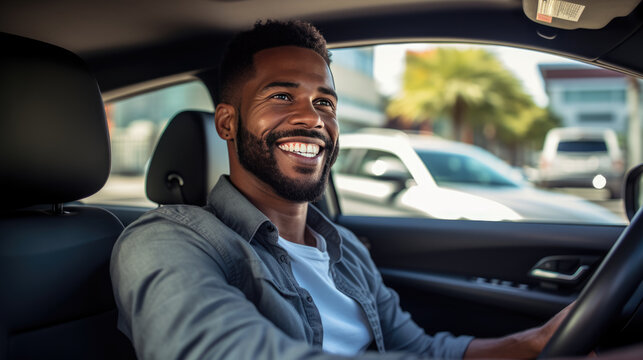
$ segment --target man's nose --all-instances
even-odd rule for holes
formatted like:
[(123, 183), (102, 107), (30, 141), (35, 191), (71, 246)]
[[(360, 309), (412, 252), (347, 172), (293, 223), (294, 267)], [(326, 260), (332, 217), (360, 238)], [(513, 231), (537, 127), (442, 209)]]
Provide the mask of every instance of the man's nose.
[(324, 127), (324, 124), (321, 116), (319, 112), (312, 103), (308, 102), (302, 102), (297, 106), (296, 111), (290, 118), (290, 123), (294, 125), (302, 125), (308, 128), (316, 128), (320, 129)]

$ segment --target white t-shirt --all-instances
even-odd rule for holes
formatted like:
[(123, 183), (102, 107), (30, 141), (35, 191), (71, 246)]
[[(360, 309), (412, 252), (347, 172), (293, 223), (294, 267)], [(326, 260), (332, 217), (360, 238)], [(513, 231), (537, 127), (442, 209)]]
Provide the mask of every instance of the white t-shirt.
[(356, 301), (337, 290), (329, 272), (329, 257), (326, 247), (325, 239), (308, 227), (308, 229), (317, 239), (317, 247), (302, 245), (291, 242), (279, 237), (278, 244), (287, 251), (291, 260), (291, 265), (294, 276), (300, 286), (308, 291), (320, 313), (323, 329), (323, 350), (332, 353), (344, 355), (355, 355), (365, 350), (372, 340), (372, 335), (364, 312)]

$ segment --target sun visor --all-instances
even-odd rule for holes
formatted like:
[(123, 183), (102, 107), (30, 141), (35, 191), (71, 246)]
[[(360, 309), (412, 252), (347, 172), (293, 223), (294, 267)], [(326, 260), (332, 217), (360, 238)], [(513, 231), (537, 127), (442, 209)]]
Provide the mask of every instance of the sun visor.
[(533, 21), (540, 24), (557, 28), (570, 30), (575, 29), (599, 29), (604, 27), (612, 20), (617, 17), (621, 17), (629, 15), (639, 4), (642, 0), (541, 0), (523, 0), (523, 10), (527, 17)]

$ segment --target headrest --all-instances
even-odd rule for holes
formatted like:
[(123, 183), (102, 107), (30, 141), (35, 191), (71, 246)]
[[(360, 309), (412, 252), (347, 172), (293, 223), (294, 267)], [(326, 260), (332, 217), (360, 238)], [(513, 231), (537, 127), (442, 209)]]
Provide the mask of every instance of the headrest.
[(198, 111), (183, 111), (172, 118), (163, 133), (153, 153), (147, 174), (146, 183), (146, 189), (147, 197), (152, 201), (162, 205), (169, 204), (186, 204), (202, 206), (206, 204), (208, 192), (221, 174), (229, 173), (228, 166), (227, 147), (224, 141), (216, 133), (213, 113)]
[(44, 43), (7, 34), (0, 33), (0, 165), (0, 186), (8, 196), (3, 199), (1, 210), (15, 209), (36, 204), (63, 203), (83, 198), (96, 192), (103, 186), (109, 174), (110, 164), (110, 149), (103, 102), (96, 81), (81, 59), (69, 51)]

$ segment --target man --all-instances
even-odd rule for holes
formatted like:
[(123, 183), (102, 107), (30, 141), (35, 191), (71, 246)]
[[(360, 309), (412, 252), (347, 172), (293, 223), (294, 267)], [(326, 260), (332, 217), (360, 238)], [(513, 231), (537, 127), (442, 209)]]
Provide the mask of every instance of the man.
[[(284, 23), (269, 21), (238, 35), (230, 45), (222, 63), (215, 119), (217, 132), (227, 142), (230, 166), (230, 177), (222, 177), (213, 190), (205, 207), (166, 206), (146, 214), (126, 229), (113, 250), (111, 271), (119, 314), (119, 327), (131, 340), (140, 358), (281, 359), (313, 357), (332, 358), (340, 355), (395, 358), (430, 357), (442, 358), (487, 357), (533, 358), (539, 353), (566, 313), (562, 312), (542, 327), (496, 339), (475, 339), (465, 336), (455, 337), (447, 333), (426, 335), (399, 306), (397, 294), (385, 286), (367, 251), (351, 232), (333, 224), (309, 203), (321, 196), (326, 186), (330, 170), (338, 151), (337, 97), (329, 67), (330, 59), (323, 36), (309, 24), (301, 22)], [(365, 352), (370, 349), (388, 353)]]

